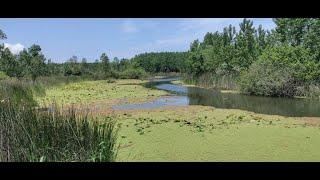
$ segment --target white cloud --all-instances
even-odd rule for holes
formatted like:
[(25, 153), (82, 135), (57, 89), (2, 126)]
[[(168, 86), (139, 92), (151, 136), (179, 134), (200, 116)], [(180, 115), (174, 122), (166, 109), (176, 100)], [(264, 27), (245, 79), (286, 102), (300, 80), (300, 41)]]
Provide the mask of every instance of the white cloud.
[(171, 45), (175, 45), (180, 44), (185, 42), (187, 40), (183, 37), (176, 37), (178, 38), (173, 38), (163, 39), (157, 40), (156, 39), (155, 44), (160, 45), (168, 46)]
[[(243, 18), (193, 18), (189, 19), (179, 19), (175, 26), (170, 30), (172, 30), (170, 36), (165, 36), (158, 39), (152, 40), (144, 44), (137, 45), (130, 48), (130, 50), (125, 52), (121, 52), (121, 54), (125, 54), (126, 57), (131, 57), (135, 55), (140, 53), (154, 51), (154, 52), (161, 51), (184, 51), (188, 50), (190, 44), (193, 40), (198, 39), (202, 42), (204, 35), (208, 32), (213, 32), (217, 31), (222, 32), (223, 28), (231, 24), (236, 27), (237, 31), (239, 30), (239, 24), (242, 22)], [(264, 29), (271, 29), (275, 26), (271, 19), (256, 19), (248, 18), (253, 20), (254, 26), (258, 27), (259, 24), (262, 24)], [(153, 24), (152, 28), (156, 30), (167, 27), (158, 22), (157, 24)], [(146, 24), (143, 25), (139, 23), (139, 27), (143, 29)], [(130, 21), (126, 21), (127, 25), (133, 25)]]
[(126, 33), (128, 33), (137, 32), (138, 30), (137, 26), (133, 23), (130, 21), (125, 21), (122, 25), (122, 31)]
[(24, 49), (24, 46), (23, 45), (19, 43), (15, 44), (4, 43), (4, 47), (9, 49), (11, 52), (11, 53), (16, 54), (17, 54)]
[(191, 30), (208, 30), (215, 31), (220, 29), (224, 27), (224, 25), (230, 23), (238, 22), (242, 19), (240, 18), (197, 18), (193, 19), (189, 19), (182, 21), (181, 26), (182, 30), (186, 31)]

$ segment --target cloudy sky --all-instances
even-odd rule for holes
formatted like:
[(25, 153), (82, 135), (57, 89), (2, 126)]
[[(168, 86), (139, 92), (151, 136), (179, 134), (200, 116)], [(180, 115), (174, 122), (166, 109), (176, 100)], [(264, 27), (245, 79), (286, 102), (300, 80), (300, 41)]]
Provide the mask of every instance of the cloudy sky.
[[(176, 19), (172, 18), (168, 19), (140, 18), (127, 18), (111, 19), (105, 18), (89, 19), (28, 19), (10, 19), (0, 18), (0, 29), (5, 32), (8, 38), (0, 42), (10, 49), (13, 53), (17, 53), (25, 47), (27, 48), (33, 44), (40, 44), (44, 54), (55, 62), (63, 62), (75, 54), (79, 59), (84, 57), (91, 61), (98, 59), (101, 53), (106, 52), (109, 57), (129, 58), (139, 53), (155, 51), (186, 51), (193, 40), (197, 39), (202, 40), (206, 32), (211, 32), (220, 31), (226, 26), (231, 24), (237, 27), (243, 18), (214, 18)], [(266, 29), (270, 29), (274, 28), (274, 24), (271, 19), (266, 19), (252, 19), (255, 26), (262, 25)]]

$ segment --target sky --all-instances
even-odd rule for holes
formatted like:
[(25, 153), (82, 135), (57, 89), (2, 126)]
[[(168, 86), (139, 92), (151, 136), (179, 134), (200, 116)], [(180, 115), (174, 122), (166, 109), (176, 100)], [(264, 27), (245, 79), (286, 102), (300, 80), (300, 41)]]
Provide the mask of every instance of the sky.
[[(64, 62), (75, 54), (79, 59), (86, 58), (90, 63), (99, 58), (104, 51), (112, 60), (114, 57), (123, 58), (129, 58), (133, 57), (137, 54), (147, 52), (172, 51), (187, 51), (191, 42), (196, 39), (203, 40), (205, 33), (209, 32), (222, 31), (224, 27), (231, 24), (239, 28), (239, 24), (243, 18), (76, 18), (72, 19), (62, 18), (0, 18), (0, 29), (7, 35), (7, 39), (0, 41), (14, 53), (17, 53), (24, 48), (28, 48), (33, 44), (37, 44), (41, 46), (43, 54), (54, 62)], [(266, 29), (271, 29), (275, 27), (272, 19), (262, 18), (248, 18), (254, 21), (254, 26), (262, 25)]]

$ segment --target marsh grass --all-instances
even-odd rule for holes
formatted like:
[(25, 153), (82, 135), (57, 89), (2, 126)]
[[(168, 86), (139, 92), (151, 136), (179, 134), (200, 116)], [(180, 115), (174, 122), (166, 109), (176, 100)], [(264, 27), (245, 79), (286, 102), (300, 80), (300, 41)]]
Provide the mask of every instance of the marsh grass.
[(201, 87), (208, 88), (218, 89), (225, 90), (237, 90), (238, 88), (237, 81), (235, 77), (230, 75), (218, 75), (208, 74), (204, 74), (198, 77), (196, 77), (189, 75), (184, 74), (182, 77), (183, 81), (188, 84), (197, 85)]
[(40, 84), (30, 81), (21, 81), (17, 79), (12, 78), (0, 81), (0, 101), (9, 101), (9, 100), (13, 103), (17, 104), (21, 104), (31, 106), (35, 106), (37, 105), (36, 101), (33, 98), (34, 94), (38, 94), (39, 95), (44, 93), (44, 90)]
[(11, 162), (18, 162), (25, 161), (29, 162), (42, 161), (100, 161), (114, 161), (117, 153), (116, 141), (117, 131), (115, 124), (112, 118), (105, 118), (102, 122), (88, 116), (88, 113), (79, 113), (72, 107), (65, 111), (60, 110), (56, 108), (52, 111), (40, 111), (29, 106), (18, 106), (8, 101), (0, 103), (0, 161)]
[[(44, 80), (34, 81), (21, 80), (11, 78), (0, 81), (0, 161), (11, 162), (17, 162), (26, 161), (30, 162), (39, 161), (108, 161), (114, 161), (116, 157), (117, 151), (116, 143), (117, 131), (114, 120), (110, 117), (98, 121), (95, 117), (89, 116), (89, 112), (85, 112), (78, 110), (74, 107), (65, 108), (59, 107), (56, 103), (52, 103), (49, 108), (40, 108), (34, 98), (35, 94), (37, 96), (45, 94), (45, 82), (52, 84), (56, 84), (62, 81), (59, 81), (50, 83)], [(70, 81), (79, 81), (77, 79)]]

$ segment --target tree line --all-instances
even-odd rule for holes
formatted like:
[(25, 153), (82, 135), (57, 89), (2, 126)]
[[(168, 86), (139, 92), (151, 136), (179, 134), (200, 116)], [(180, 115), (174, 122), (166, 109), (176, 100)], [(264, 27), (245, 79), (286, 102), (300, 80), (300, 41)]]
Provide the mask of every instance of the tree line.
[(149, 53), (145, 53), (137, 55), (133, 58), (132, 59), (136, 67), (141, 67), (147, 72), (151, 73), (168, 72), (183, 72), (185, 69), (185, 61), (187, 57), (187, 53), (185, 52), (153, 52)]
[[(243, 19), (238, 28), (232, 25), (225, 27), (220, 31), (206, 33), (202, 41), (194, 40), (187, 52), (152, 52), (139, 54), (130, 59), (121, 59), (115, 58), (111, 62), (106, 53), (101, 54), (100, 59), (89, 63), (86, 58), (78, 59), (75, 55), (63, 63), (53, 63), (42, 54), (40, 45), (33, 45), (14, 56), (4, 45), (0, 45), (0, 71), (12, 77), (28, 77), (35, 79), (40, 76), (51, 76), (55, 75), (72, 76), (93, 76), (99, 78), (113, 77), (118, 78), (139, 78), (151, 74), (165, 72), (175, 72), (182, 73), (185, 81), (211, 87), (230, 89), (239, 89), (242, 93), (258, 95), (273, 96), (320, 96), (320, 19), (314, 18), (274, 18), (275, 28), (270, 30), (264, 29), (262, 25), (255, 27), (252, 20)], [(5, 39), (6, 35), (0, 30), (0, 39)]]
[[(316, 91), (320, 94), (319, 88), (320, 78), (320, 19), (310, 18), (275, 18), (273, 20), (276, 26), (273, 30), (265, 30), (260, 24), (257, 28), (253, 26), (253, 21), (245, 19), (239, 24), (239, 29), (237, 32), (235, 27), (231, 25), (224, 28), (222, 32), (207, 33), (204, 37), (203, 41), (196, 40), (191, 43), (186, 64), (186, 78), (200, 84), (210, 82), (211, 86), (220, 85), (216, 82), (227, 77), (229, 81), (236, 81), (235, 83), (243, 93), (259, 95), (274, 96), (288, 96), (305, 95), (309, 92)], [(229, 89), (235, 87), (225, 87)]]
[[(55, 63), (45, 57), (42, 52), (40, 46), (35, 44), (15, 55), (11, 53), (9, 49), (4, 47), (3, 43), (0, 47), (0, 71), (11, 77), (24, 78), (22, 77), (35, 79), (40, 76), (86, 76), (95, 77), (95, 79), (102, 79), (111, 77), (116, 78), (139, 78), (144, 77), (148, 74), (163, 72), (182, 72), (185, 67), (185, 61), (187, 57), (187, 52), (161, 52), (157, 53), (155, 52), (139, 54), (130, 59), (126, 59), (124, 58), (120, 59), (116, 57), (111, 61), (106, 53), (102, 53), (99, 59), (95, 60), (94, 62), (90, 62), (85, 58), (80, 59), (76, 56), (73, 56), (63, 63)], [(0, 30), (0, 39), (6, 39), (6, 35)]]
[[(6, 76), (20, 78), (30, 78), (33, 80), (41, 76), (88, 76), (93, 77), (96, 79), (102, 79), (111, 77), (116, 78), (139, 78), (144, 77), (146, 73), (143, 69), (136, 66), (132, 63), (130, 59), (118, 59), (116, 56), (111, 62), (106, 53), (102, 53), (99, 59), (95, 60), (94, 62), (90, 62), (85, 58), (80, 59), (76, 56), (73, 56), (63, 63), (55, 63), (45, 57), (40, 46), (35, 44), (28, 48), (26, 48), (17, 54), (13, 54), (8, 48), (5, 48), (3, 44), (0, 44), (0, 69), (1, 75), (5, 74)], [(0, 30), (0, 40), (6, 39), (7, 37), (4, 32)]]

